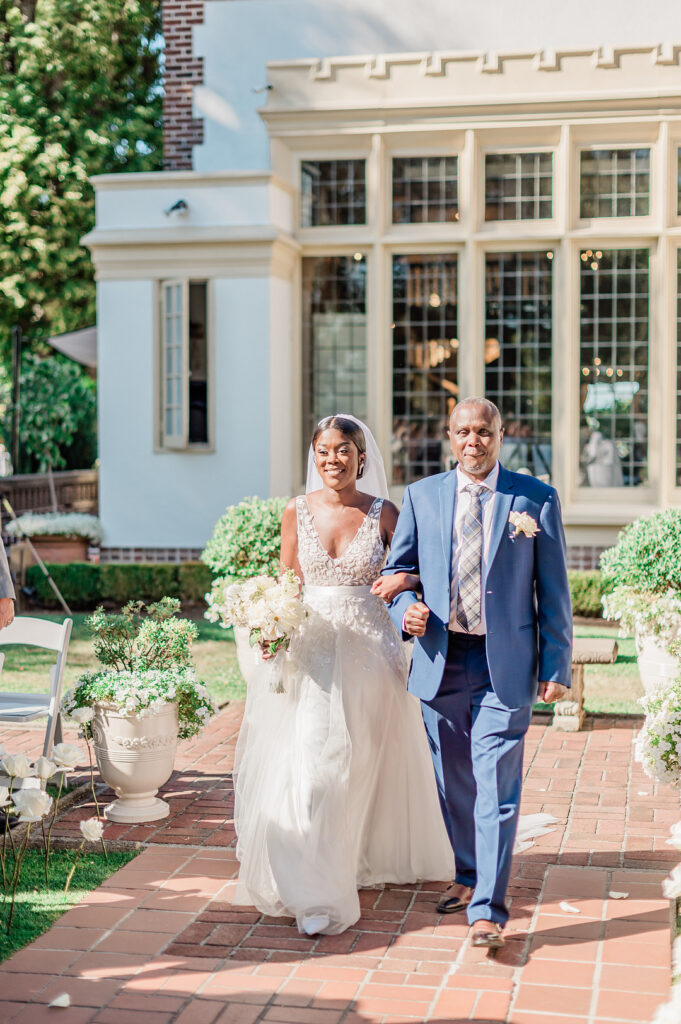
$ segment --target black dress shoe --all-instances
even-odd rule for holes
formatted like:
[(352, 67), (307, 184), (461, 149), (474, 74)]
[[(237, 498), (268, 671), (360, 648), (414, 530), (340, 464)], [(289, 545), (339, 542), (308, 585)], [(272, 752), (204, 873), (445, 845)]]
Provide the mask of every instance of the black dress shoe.
[[(19, 824), (20, 820), (18, 816), (10, 815), (8, 822), (9, 827), (12, 828)], [(7, 816), (5, 812), (0, 812), (0, 831), (4, 831), (7, 819)]]
[(448, 888), (437, 906), (438, 913), (445, 914), (453, 913), (464, 910), (471, 902), (473, 894), (473, 889), (466, 887), (460, 895), (446, 895), (459, 883), (453, 883)]

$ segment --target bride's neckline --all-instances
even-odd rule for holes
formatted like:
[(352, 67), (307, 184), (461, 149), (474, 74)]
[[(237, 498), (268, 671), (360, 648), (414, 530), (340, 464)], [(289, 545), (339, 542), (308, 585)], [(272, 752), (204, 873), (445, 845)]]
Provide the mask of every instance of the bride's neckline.
[(370, 507), (352, 538), (340, 554), (335, 557), (330, 554), (323, 544), (315, 523), (314, 517), (309, 505), (306, 495), (303, 495), (304, 504), (314, 536), (320, 548), (332, 564), (336, 564), (341, 561), (355, 544), (366, 525), (367, 521), (370, 521), (372, 512), (378, 503), (383, 503), (381, 498), (375, 498)]

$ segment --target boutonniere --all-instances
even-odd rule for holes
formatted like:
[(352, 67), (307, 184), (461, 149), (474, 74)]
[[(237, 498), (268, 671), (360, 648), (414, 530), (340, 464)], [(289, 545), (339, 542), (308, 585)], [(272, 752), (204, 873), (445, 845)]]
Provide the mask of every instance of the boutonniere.
[(511, 535), (515, 538), (522, 533), (528, 538), (532, 538), (539, 532), (539, 528), (535, 519), (527, 513), (523, 512), (511, 511), (509, 515), (509, 521), (515, 528), (515, 532)]

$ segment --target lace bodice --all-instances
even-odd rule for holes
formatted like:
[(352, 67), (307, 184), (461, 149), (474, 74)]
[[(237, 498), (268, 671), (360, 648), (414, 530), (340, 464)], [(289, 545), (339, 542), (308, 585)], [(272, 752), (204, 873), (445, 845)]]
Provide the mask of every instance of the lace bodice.
[(318, 534), (305, 495), (296, 498), (298, 542), (298, 558), (306, 584), (318, 586), (370, 585), (378, 578), (386, 556), (386, 550), (380, 532), (380, 519), (383, 499), (375, 499), (369, 511), (349, 545), (338, 558), (332, 558), (324, 548)]

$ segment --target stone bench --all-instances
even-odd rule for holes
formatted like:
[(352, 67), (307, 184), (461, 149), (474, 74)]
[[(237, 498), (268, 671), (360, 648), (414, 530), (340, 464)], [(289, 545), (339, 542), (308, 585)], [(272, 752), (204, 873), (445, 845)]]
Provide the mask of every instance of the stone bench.
[(571, 686), (569, 696), (554, 705), (553, 727), (560, 731), (579, 731), (582, 727), (585, 715), (584, 706), (584, 666), (590, 664), (611, 664), (616, 661), (618, 652), (617, 641), (604, 638), (573, 638)]

